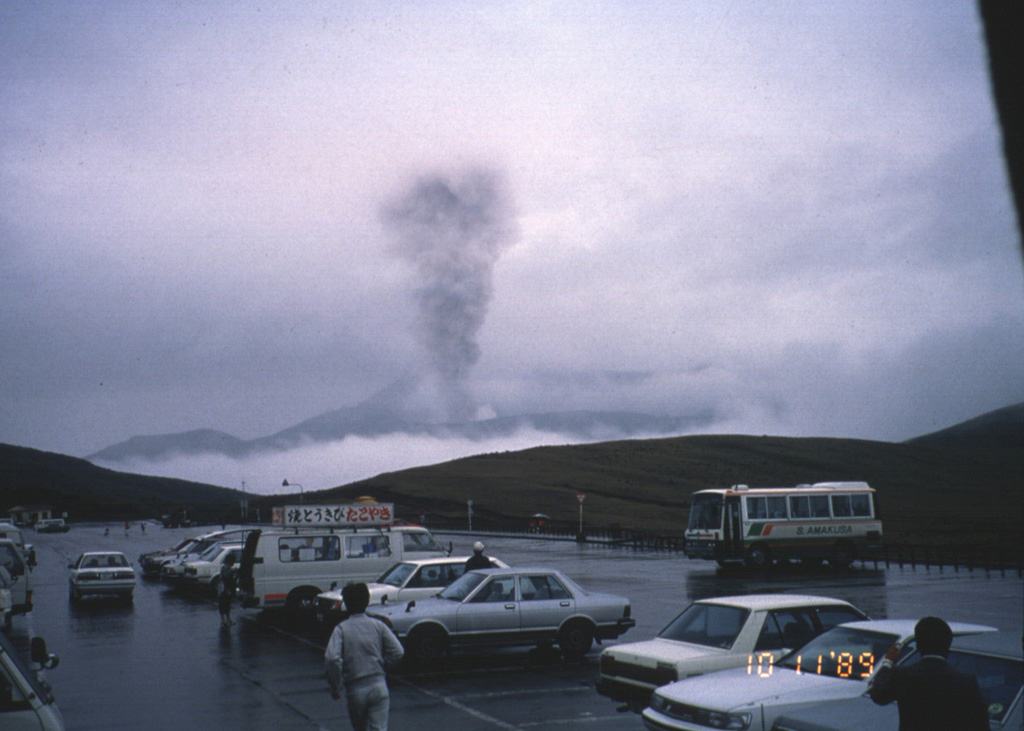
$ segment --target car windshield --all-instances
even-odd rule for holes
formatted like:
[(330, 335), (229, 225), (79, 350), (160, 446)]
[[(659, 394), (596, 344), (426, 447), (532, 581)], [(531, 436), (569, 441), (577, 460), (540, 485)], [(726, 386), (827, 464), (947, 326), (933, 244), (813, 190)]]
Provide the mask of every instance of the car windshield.
[(695, 603), (686, 609), (659, 633), (657, 637), (726, 649), (731, 648), (746, 620), (749, 610), (743, 608), (713, 604)]
[(476, 572), (470, 572), (465, 574), (450, 585), (438, 595), (440, 598), (458, 601), (462, 601), (482, 582), (486, 579), (486, 575)]
[(403, 547), (406, 552), (419, 552), (444, 553), (444, 549), (436, 541), (430, 533), (426, 532), (403, 532)]
[(200, 560), (207, 561), (211, 561), (216, 558), (223, 549), (223, 547), (219, 544), (214, 544), (205, 550), (199, 557)]
[(79, 563), (81, 568), (105, 568), (114, 567), (121, 568), (129, 565), (126, 557), (120, 554), (92, 554), (83, 556)]
[(416, 568), (415, 564), (407, 563), (399, 563), (392, 567), (377, 579), (377, 583), (385, 584), (397, 587), (401, 587)]
[(853, 680), (865, 680), (871, 675), (877, 662), (881, 661), (888, 648), (899, 639), (899, 635), (840, 626), (826, 632), (781, 659), (779, 665), (799, 672)]
[(723, 499), (721, 494), (700, 494), (694, 495), (691, 501), (688, 526), (692, 530), (707, 530), (722, 529), (722, 507)]

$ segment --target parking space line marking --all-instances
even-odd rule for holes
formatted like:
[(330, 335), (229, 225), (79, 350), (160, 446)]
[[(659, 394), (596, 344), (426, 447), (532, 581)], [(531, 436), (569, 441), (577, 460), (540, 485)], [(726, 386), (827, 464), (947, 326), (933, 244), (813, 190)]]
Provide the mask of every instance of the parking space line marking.
[(451, 707), (492, 725), (498, 728), (507, 729), (513, 731), (519, 727), (500, 720), (459, 702), (452, 698), (433, 691), (428, 690), (404, 678), (398, 677), (388, 678), (391, 681), (403, 684), (433, 699), (438, 700)]

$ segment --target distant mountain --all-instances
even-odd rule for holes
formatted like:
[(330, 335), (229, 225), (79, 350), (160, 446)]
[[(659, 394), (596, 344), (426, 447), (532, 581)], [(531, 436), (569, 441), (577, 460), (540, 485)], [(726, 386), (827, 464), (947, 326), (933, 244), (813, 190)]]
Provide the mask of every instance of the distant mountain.
[(68, 512), (72, 521), (95, 520), (119, 520), (155, 517), (184, 509), (191, 516), (213, 522), (236, 520), (239, 513), (239, 500), (251, 497), (236, 490), (171, 478), (128, 474), (99, 467), (83, 459), (22, 447), (0, 444), (0, 517), (6, 517), (6, 510), (16, 505), (43, 504), (52, 506), (57, 514)]
[(579, 411), (505, 416), (463, 423), (433, 423), (425, 420), (426, 415), (408, 406), (415, 385), (401, 380), (358, 405), (330, 411), (268, 436), (245, 440), (218, 431), (203, 429), (174, 434), (137, 436), (89, 455), (85, 459), (109, 463), (123, 463), (134, 459), (157, 460), (177, 455), (213, 454), (238, 458), (257, 453), (286, 451), (308, 443), (338, 441), (350, 436), (370, 438), (394, 434), (458, 437), (476, 440), (512, 435), (524, 429), (560, 434), (576, 440), (598, 440), (681, 434), (712, 423), (714, 412), (705, 411), (684, 417), (668, 417), (625, 411)]
[(937, 447), (1017, 449), (1024, 459), (1024, 402), (993, 411), (944, 429), (910, 439), (905, 443)]

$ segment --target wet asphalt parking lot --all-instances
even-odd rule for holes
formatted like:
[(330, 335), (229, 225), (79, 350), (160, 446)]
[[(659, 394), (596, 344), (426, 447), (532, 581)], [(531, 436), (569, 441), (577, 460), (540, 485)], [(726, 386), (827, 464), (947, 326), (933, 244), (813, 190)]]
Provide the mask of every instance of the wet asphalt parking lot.
[[(122, 526), (78, 525), (67, 534), (27, 534), (36, 546), (39, 564), (33, 573), (35, 610), (15, 619), (11, 639), (25, 649), (32, 634), (42, 636), (61, 659), (59, 667), (45, 672), (69, 729), (189, 729), (202, 728), (349, 729), (344, 701), (331, 700), (323, 672), (323, 652), (329, 632), (315, 623), (297, 624), (282, 615), (234, 608), (235, 626), (222, 630), (214, 600), (140, 578), (133, 607), (100, 600), (71, 607), (67, 594), (67, 564), (84, 550), (121, 550), (136, 566), (139, 553), (166, 547), (185, 536), (216, 529), (164, 529), (152, 523), (144, 534), (136, 522), (127, 536)], [(989, 624), (1020, 635), (1024, 621), (1024, 583), (1016, 572), (858, 564), (846, 572), (785, 567), (764, 575), (719, 569), (714, 563), (690, 560), (679, 554), (553, 541), (483, 537), (488, 553), (512, 564), (548, 565), (562, 570), (586, 588), (629, 596), (637, 623), (619, 642), (649, 639), (692, 600), (730, 594), (772, 592), (825, 594), (852, 602), (873, 617), (917, 617), (927, 613), (951, 619)], [(481, 730), (504, 729), (642, 729), (639, 715), (618, 712), (615, 704), (595, 692), (600, 644), (581, 661), (565, 661), (554, 651), (515, 649), (484, 653), (462, 652), (433, 670), (400, 669), (391, 675), (391, 729)], [(439, 534), (438, 540), (467, 555), (475, 536)]]

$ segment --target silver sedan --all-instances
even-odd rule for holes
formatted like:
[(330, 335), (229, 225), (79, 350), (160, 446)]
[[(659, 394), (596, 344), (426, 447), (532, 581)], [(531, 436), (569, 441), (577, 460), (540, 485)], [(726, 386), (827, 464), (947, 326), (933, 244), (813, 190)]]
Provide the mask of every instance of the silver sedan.
[(635, 625), (628, 598), (587, 591), (554, 568), (515, 568), (469, 571), (435, 597), (412, 601), (404, 605), (373, 606), (367, 613), (388, 623), (405, 646), (411, 660), (425, 663), (435, 661), (451, 648), (462, 646), (558, 645), (569, 657), (582, 656), (591, 648), (593, 641), (616, 638)]

